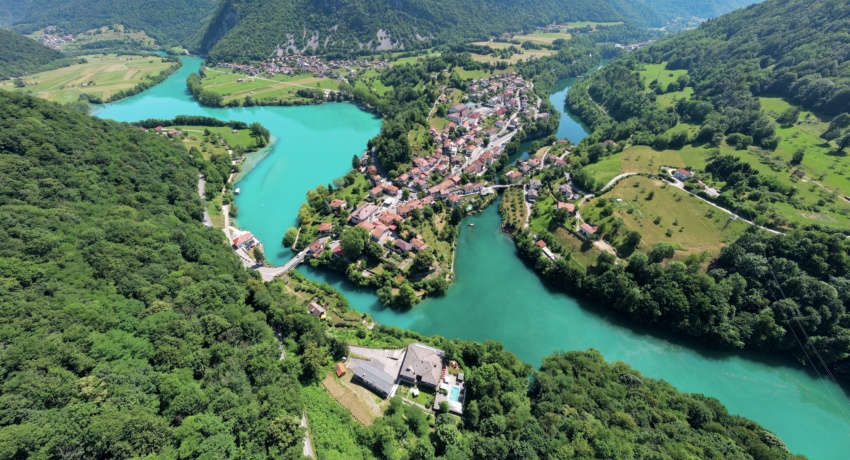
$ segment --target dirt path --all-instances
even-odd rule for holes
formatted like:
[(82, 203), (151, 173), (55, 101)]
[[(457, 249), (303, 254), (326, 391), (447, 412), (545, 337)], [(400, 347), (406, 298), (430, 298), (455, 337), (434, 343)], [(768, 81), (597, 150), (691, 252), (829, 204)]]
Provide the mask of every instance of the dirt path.
[(601, 112), (607, 116), (608, 116), (607, 110), (600, 104), (595, 101), (592, 97), (589, 92), (589, 85), (585, 87), (585, 88), (588, 98)]
[[(366, 426), (372, 425), (374, 420), (383, 412), (373, 398), (365, 398), (349, 388), (351, 376), (351, 370), (341, 380), (347, 381), (348, 385), (344, 384), (336, 379), (332, 370), (323, 380), (322, 384), (333, 397), (337, 401), (350, 412), (355, 419)], [(368, 392), (364, 387), (364, 391)], [(371, 396), (370, 392), (367, 396)]]

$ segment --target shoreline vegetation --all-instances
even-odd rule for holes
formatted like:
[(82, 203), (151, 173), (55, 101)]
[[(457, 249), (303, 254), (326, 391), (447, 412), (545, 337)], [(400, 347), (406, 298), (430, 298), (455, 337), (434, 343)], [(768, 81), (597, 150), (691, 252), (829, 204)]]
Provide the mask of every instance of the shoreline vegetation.
[[(850, 211), (846, 148), (850, 145), (850, 117), (846, 111), (847, 81), (817, 73), (818, 63), (801, 57), (793, 63), (781, 59), (796, 49), (829, 49), (827, 38), (810, 42), (808, 33), (829, 23), (838, 30), (848, 17), (819, 11), (811, 17), (799, 13), (804, 1), (770, 1), (733, 13), (620, 58), (570, 88), (566, 105), (594, 131), (572, 151), (579, 161), (570, 174), (577, 186), (600, 195), (585, 201), (571, 220), (558, 219), (542, 202), (533, 209), (547, 218), (516, 237), (519, 254), (552, 287), (597, 300), (634, 320), (696, 338), (718, 348), (755, 350), (785, 355), (808, 367), (845, 379), (850, 371), (850, 333), (847, 328), (850, 278), (848, 226)], [(764, 37), (756, 54), (728, 54), (730, 47), (744, 47), (750, 35)], [(795, 28), (772, 27), (772, 17), (797, 17)], [(806, 98), (812, 85), (828, 89), (817, 98)], [(560, 258), (553, 260), (535, 242), (538, 238)], [(731, 82), (757, 79), (762, 84), (738, 86)], [(692, 60), (693, 49), (701, 49), (702, 59)], [(779, 40), (784, 43), (781, 52), (769, 45)], [(586, 236), (575, 234), (588, 224)], [(789, 66), (807, 71), (791, 74)], [(839, 1), (821, 1), (839, 8)]]

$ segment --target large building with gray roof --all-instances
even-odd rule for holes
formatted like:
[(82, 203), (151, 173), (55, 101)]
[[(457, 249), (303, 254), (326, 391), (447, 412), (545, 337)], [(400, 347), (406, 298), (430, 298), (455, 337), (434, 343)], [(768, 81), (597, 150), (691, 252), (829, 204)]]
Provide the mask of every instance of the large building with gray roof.
[(407, 383), (414, 385), (422, 385), (433, 388), (436, 388), (442, 379), (444, 369), (445, 353), (444, 351), (418, 343), (414, 343), (409, 345), (400, 370), (399, 379)]
[[(361, 360), (352, 360), (348, 368), (353, 372), (352, 379), (358, 381), (368, 388), (385, 398), (389, 398), (393, 396), (396, 388), (396, 378), (388, 374), (382, 369), (371, 364), (370, 362)], [(356, 362), (356, 368), (352, 369), (352, 365)]]

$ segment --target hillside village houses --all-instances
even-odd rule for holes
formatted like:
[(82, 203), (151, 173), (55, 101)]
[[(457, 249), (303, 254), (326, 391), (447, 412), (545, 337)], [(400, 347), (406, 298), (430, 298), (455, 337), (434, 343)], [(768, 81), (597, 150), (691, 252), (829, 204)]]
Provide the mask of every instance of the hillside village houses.
[(278, 47), (278, 52), (273, 56), (258, 64), (241, 64), (225, 62), (218, 62), (216, 67), (234, 69), (251, 76), (257, 76), (261, 74), (265, 74), (271, 77), (278, 75), (294, 75), (302, 73), (309, 73), (322, 78), (332, 78), (343, 80), (355, 76), (360, 72), (370, 69), (384, 69), (388, 67), (388, 62), (381, 60), (353, 59), (337, 60), (327, 60), (317, 56), (311, 56), (299, 54), (286, 54)]
[[(532, 85), (512, 72), (471, 81), (468, 103), (457, 102), (447, 107), (447, 122), (442, 130), (432, 127), (429, 131), (434, 147), (431, 152), (412, 158), (407, 169), (397, 170), (398, 176), (392, 180), (381, 173), (377, 165), (372, 164), (374, 152), (366, 151), (361, 158), (359, 170), (369, 181), (367, 197), (345, 214), (346, 202), (340, 199), (330, 200), (330, 209), (334, 214), (347, 215), (347, 225), (364, 227), (369, 233), (371, 239), (387, 248), (382, 257), (411, 257), (415, 253), (428, 250), (428, 245), (423, 236), (414, 231), (401, 238), (403, 222), (438, 201), (444, 201), (449, 208), (463, 206), (476, 197), (483, 198), (493, 193), (493, 186), (475, 178), (481, 177), (501, 156), (505, 145), (521, 127), (520, 115), (535, 120), (539, 100), (531, 91)], [(516, 183), (546, 167), (562, 164), (549, 158), (532, 158), (518, 163), (519, 171), (514, 170), (507, 174), (509, 182)], [(317, 236), (330, 234), (333, 239), (325, 244), (335, 257), (342, 257), (342, 248), (338, 238), (345, 229), (330, 227), (324, 221), (324, 226), (318, 229)], [(531, 200), (535, 199), (541, 181), (533, 181)]]
[(427, 389), (436, 392), (432, 407), (436, 410), (440, 408), (441, 402), (446, 401), (449, 407), (449, 411), (457, 415), (462, 415), (466, 397), (465, 376), (456, 362), (447, 360), (445, 351), (420, 343), (411, 343), (403, 350), (374, 349), (351, 346), (352, 355), (348, 361), (348, 371), (352, 372), (352, 380), (368, 388), (383, 398), (389, 398), (395, 395), (407, 396), (399, 393), (399, 387), (403, 385), (419, 389)]

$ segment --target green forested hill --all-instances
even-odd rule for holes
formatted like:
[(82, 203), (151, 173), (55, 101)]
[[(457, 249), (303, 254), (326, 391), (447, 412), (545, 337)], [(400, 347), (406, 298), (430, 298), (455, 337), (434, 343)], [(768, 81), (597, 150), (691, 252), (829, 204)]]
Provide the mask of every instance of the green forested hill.
[[(631, 172), (670, 178), (661, 166), (689, 169), (717, 193), (706, 194), (694, 179), (683, 188), (758, 225), (771, 227), (785, 235), (751, 232), (731, 240), (716, 241), (724, 246), (717, 258), (665, 262), (660, 250), (663, 242), (630, 256), (628, 264), (612, 264), (604, 256), (570, 287), (568, 265), (551, 264), (543, 272), (552, 282), (584, 293), (634, 318), (727, 347), (760, 349), (791, 354), (806, 363), (806, 353), (816, 352), (822, 364), (845, 376), (850, 374), (850, 331), (848, 327), (850, 252), (846, 216), (850, 215), (846, 172), (850, 132), (850, 3), (844, 0), (766, 0), (612, 61), (603, 69), (571, 87), (567, 103), (594, 131), (574, 152), (582, 156), (573, 176), (591, 188), (599, 188), (601, 164), (616, 165), (613, 174), (626, 171), (623, 159), (634, 156), (650, 157), (648, 166), (627, 166)], [(619, 141), (618, 147), (609, 149), (604, 140)], [(520, 246), (530, 250), (529, 241), (522, 240)], [(644, 225), (634, 229), (639, 237)], [(534, 251), (524, 251), (536, 259)]]
[(702, 18), (713, 18), (757, 2), (753, 0), (608, 0), (616, 9), (625, 15), (643, 16), (647, 24), (651, 26), (662, 26), (667, 21), (679, 18), (697, 17)]
[[(87, 0), (21, 0), (12, 2), (4, 9), (13, 12), (13, 17), (9, 22), (15, 30), (26, 34), (49, 25), (56, 25), (63, 31), (75, 34), (81, 32), (103, 26), (122, 24), (130, 28), (144, 31), (164, 44), (183, 44), (206, 24), (207, 20), (217, 4), (218, 0)], [(4, 2), (10, 0), (0, 0), (0, 14), (3, 10)]]
[[(607, 115), (602, 114), (579, 90), (570, 92), (571, 105), (596, 129), (613, 120), (622, 124), (616, 127), (611, 124), (605, 135), (621, 139), (636, 131), (662, 132), (674, 125), (676, 116), (658, 105), (655, 96), (692, 87), (694, 95), (690, 101), (677, 103), (676, 110), (691, 123), (702, 124), (705, 119), (711, 129), (699, 136), (710, 139), (719, 128), (727, 134), (737, 132), (752, 136), (756, 143), (765, 139), (775, 146), (774, 128), (759, 112), (758, 96), (779, 96), (806, 109), (825, 115), (837, 115), (850, 109), (850, 20), (850, 4), (840, 0), (770, 0), (708, 22), (695, 30), (682, 33), (614, 62), (586, 81), (587, 92), (607, 107)], [(668, 71), (687, 70), (687, 75), (677, 80), (675, 85), (653, 87), (655, 94), (646, 91), (636, 71), (644, 64), (663, 64)], [(722, 117), (711, 117), (712, 113), (723, 113)]]
[(7, 30), (0, 29), (0, 75), (0, 79), (18, 76), (43, 70), (46, 65), (65, 57), (63, 53), (46, 47), (29, 38)]
[(300, 50), (311, 44), (320, 52), (357, 50), (370, 43), (373, 48), (379, 45), (378, 32), (383, 29), (396, 47), (403, 46), (407, 49), (419, 47), (433, 39), (461, 42), (465, 40), (486, 38), (492, 34), (531, 28), (555, 21), (585, 20), (598, 21), (614, 21), (623, 19), (605, 0), (520, 0), (516, 1), (500, 0), (443, 1), (433, 0), (370, 1), (358, 0), (330, 1), (307, 0), (223, 0), (200, 43), (199, 50), (214, 59), (264, 59), (274, 51), (276, 44), (286, 48), (291, 42)]
[[(197, 195), (195, 161), (181, 145), (133, 127), (89, 117), (46, 101), (0, 91), (0, 294), (0, 458), (128, 458), (156, 454), (190, 459), (205, 454), (221, 458), (238, 456), (238, 451), (264, 453), (278, 448), (270, 426), (296, 426), (301, 407), (297, 371), (284, 371), (277, 363), (278, 347), (264, 317), (245, 304), (247, 275), (218, 232), (198, 224), (203, 209)], [(234, 433), (246, 435), (238, 444)]]

